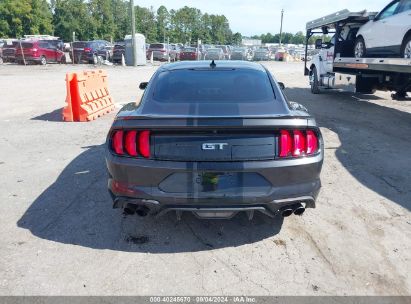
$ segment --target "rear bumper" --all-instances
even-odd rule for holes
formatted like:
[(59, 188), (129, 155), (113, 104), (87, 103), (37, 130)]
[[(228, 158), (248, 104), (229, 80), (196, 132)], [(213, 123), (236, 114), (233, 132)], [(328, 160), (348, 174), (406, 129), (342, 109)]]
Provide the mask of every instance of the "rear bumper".
[[(321, 188), (320, 175), (323, 158), (322, 152), (316, 156), (299, 159), (285, 160), (234, 162), (182, 162), (149, 160), (117, 157), (107, 151), (106, 160), (109, 176), (108, 187), (114, 203), (114, 208), (123, 208), (130, 204), (147, 207), (151, 214), (162, 214), (171, 210), (190, 211), (205, 211), (226, 210), (243, 211), (256, 210), (273, 216), (283, 207), (298, 203), (304, 203), (306, 208), (314, 208), (316, 199)], [(237, 176), (231, 180), (226, 181), (221, 190), (208, 185), (208, 189), (196, 178), (191, 178), (205, 173), (210, 174), (216, 173)], [(244, 178), (247, 175), (256, 178)]]

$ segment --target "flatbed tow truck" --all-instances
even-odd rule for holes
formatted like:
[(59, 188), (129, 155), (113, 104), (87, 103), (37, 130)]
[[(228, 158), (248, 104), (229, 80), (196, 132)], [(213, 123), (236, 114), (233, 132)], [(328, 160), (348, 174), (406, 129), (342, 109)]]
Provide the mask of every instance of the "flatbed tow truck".
[(348, 10), (343, 10), (306, 23), (306, 55), (308, 50), (308, 39), (315, 34), (334, 34), (330, 42), (324, 42), (320, 39), (315, 40), (315, 47), (318, 53), (313, 56), (307, 68), (307, 58), (305, 58), (304, 74), (309, 77), (309, 81), (312, 94), (318, 94), (324, 89), (344, 89), (364, 94), (373, 94), (376, 90), (391, 91), (396, 92), (391, 95), (393, 99), (400, 100), (406, 99), (407, 92), (411, 92), (411, 59), (403, 58), (355, 58), (354, 53), (354, 46), (356, 35), (360, 26), (373, 18), (377, 13), (364, 11), (356, 12), (351, 12)]

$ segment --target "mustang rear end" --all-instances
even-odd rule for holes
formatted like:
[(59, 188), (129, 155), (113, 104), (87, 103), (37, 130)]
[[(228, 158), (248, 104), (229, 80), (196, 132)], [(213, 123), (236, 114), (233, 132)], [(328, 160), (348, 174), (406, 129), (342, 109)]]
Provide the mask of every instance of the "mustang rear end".
[(323, 144), (320, 131), (312, 117), (300, 106), (287, 102), (275, 79), (260, 65), (244, 62), (232, 62), (220, 61), (216, 64), (207, 62), (180, 63), (165, 65), (159, 69), (148, 84), (141, 85), (145, 92), (140, 105), (128, 104), (118, 114), (108, 135), (106, 159), (109, 173), (108, 187), (114, 202), (114, 207), (122, 208), (128, 213), (136, 213), (140, 215), (155, 214), (159, 215), (176, 210), (178, 218), (186, 210), (201, 218), (229, 218), (243, 210), (251, 220), (255, 210), (270, 216), (280, 213), (283, 217), (293, 214), (301, 215), (306, 208), (313, 208), (320, 189), (320, 175), (323, 159)]

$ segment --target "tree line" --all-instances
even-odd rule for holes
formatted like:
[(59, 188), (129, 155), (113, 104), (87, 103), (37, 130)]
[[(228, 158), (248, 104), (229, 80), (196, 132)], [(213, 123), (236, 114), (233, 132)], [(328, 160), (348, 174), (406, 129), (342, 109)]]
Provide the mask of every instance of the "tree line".
[[(103, 39), (111, 41), (120, 40), (126, 35), (131, 33), (131, 17), (129, 1), (124, 0), (7, 0), (0, 0), (0, 38), (19, 38), (26, 34), (47, 34), (57, 36), (66, 41), (72, 41), (74, 31), (76, 40), (84, 40)], [(148, 42), (165, 42), (168, 38), (170, 42), (195, 43), (199, 40), (208, 44), (230, 44), (237, 45), (241, 44), (242, 35), (238, 33), (233, 33), (225, 16), (203, 13), (198, 9), (186, 6), (176, 10), (169, 10), (163, 5), (156, 9), (137, 6), (134, 9), (136, 20), (136, 32), (144, 34)], [(304, 44), (305, 36), (301, 31), (295, 34), (287, 33), (282, 34), (282, 43)], [(268, 33), (251, 37), (261, 39), (263, 43), (279, 43), (279, 34)], [(317, 37), (313, 37), (309, 40), (312, 44)]]
[[(116, 40), (123, 39), (126, 34), (131, 34), (131, 17), (129, 1), (125, 0), (20, 0), (0, 0), (0, 37), (20, 38), (25, 34), (47, 34), (57, 36), (66, 41), (72, 41), (73, 31), (77, 40), (90, 40), (97, 39)], [(157, 9), (141, 7), (137, 5), (134, 9), (136, 20), (136, 32), (144, 34), (148, 42), (162, 42), (168, 39), (173, 42), (194, 43), (199, 39), (204, 43), (235, 44), (241, 44), (241, 34), (232, 32), (227, 19), (224, 15), (204, 14), (198, 9), (186, 6), (176, 10), (168, 10), (165, 6), (161, 6)]]

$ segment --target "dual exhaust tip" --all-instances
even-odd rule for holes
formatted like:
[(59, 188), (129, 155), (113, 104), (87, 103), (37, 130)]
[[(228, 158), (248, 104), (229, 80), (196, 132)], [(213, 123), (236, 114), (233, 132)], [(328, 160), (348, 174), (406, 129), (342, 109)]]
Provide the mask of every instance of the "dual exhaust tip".
[(141, 206), (134, 204), (130, 204), (129, 202), (124, 209), (124, 214), (131, 215), (136, 214), (142, 217), (144, 217), (148, 215), (150, 211), (151, 210), (147, 207), (145, 206)]
[(280, 210), (281, 216), (286, 217), (290, 216), (293, 214), (300, 216), (301, 215), (305, 212), (305, 207), (300, 203), (292, 205), (283, 207)]

